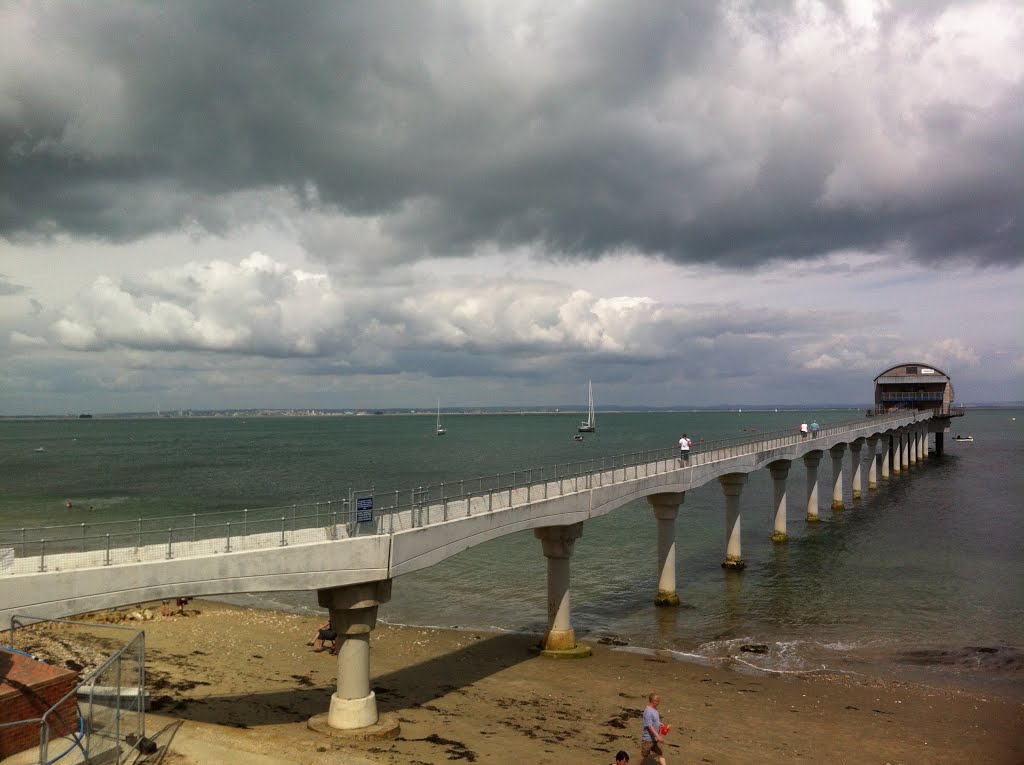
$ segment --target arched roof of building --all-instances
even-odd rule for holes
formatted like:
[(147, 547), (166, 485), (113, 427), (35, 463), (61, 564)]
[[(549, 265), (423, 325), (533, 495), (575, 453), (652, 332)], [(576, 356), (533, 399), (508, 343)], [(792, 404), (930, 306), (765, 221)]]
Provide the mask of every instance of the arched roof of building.
[(950, 381), (950, 376), (933, 365), (924, 362), (912, 361), (902, 362), (884, 370), (874, 378), (874, 382), (877, 382), (879, 378), (888, 374), (898, 369), (908, 366), (915, 366), (928, 368), (933, 370), (938, 374)]

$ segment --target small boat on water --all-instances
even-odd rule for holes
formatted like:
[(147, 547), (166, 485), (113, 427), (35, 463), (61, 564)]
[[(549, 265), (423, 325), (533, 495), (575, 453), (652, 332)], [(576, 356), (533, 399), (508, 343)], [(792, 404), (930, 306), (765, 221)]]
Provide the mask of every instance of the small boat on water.
[(581, 422), (577, 429), (579, 433), (596, 432), (596, 421), (593, 398), (592, 387), (592, 381), (588, 381), (588, 396), (589, 400), (588, 409), (588, 417), (586, 421)]
[(45, 448), (41, 446), (34, 449), (34, 452), (38, 453), (45, 452)]
[(442, 426), (441, 422), (440, 411), (439, 399), (438, 398), (437, 408), (436, 435), (440, 436), (446, 434), (446, 429)]
[(573, 440), (578, 441), (582, 441), (584, 440), (584, 436), (580, 434), (578, 434), (573, 436)]
[(954, 435), (954, 441), (961, 442), (973, 442), (974, 440), (973, 435)]

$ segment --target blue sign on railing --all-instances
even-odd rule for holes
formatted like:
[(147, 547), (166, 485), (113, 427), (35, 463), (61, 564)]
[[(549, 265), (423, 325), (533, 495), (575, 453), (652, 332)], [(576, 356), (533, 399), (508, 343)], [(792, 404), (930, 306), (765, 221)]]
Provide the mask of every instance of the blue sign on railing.
[(368, 522), (372, 522), (373, 518), (373, 497), (361, 497), (356, 499), (356, 521), (359, 523)]

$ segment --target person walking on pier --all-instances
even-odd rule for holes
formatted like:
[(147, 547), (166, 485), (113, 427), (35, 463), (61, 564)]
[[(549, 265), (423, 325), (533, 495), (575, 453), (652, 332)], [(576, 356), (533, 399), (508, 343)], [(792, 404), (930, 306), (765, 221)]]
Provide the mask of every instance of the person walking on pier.
[(807, 438), (809, 430), (806, 421), (800, 423), (799, 430), (802, 438)]
[(667, 727), (662, 726), (660, 715), (657, 708), (661, 700), (659, 694), (651, 693), (649, 697), (649, 702), (642, 715), (643, 726), (641, 740), (640, 763), (646, 762), (649, 756), (654, 755), (659, 765), (666, 765), (666, 761), (660, 744), (663, 740), (662, 731), (667, 732)]
[(818, 437), (819, 425), (815, 420), (810, 424), (811, 438)]
[(679, 440), (680, 456), (680, 466), (688, 464), (690, 451), (693, 442), (687, 436), (684, 432)]

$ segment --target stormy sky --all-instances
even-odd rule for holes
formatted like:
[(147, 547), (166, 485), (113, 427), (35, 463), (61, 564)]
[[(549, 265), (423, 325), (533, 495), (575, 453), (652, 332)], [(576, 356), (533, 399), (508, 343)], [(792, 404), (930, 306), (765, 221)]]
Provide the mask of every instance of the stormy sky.
[(871, 401), (873, 376), (901, 361), (921, 361), (951, 374), (959, 403), (1024, 400), (1024, 4), (1011, 1), (533, 2), (71, 2), (2, 0), (0, 18), (0, 415), (253, 407), (348, 408), (473, 406), (584, 404), (589, 378), (599, 405), (853, 404)]

